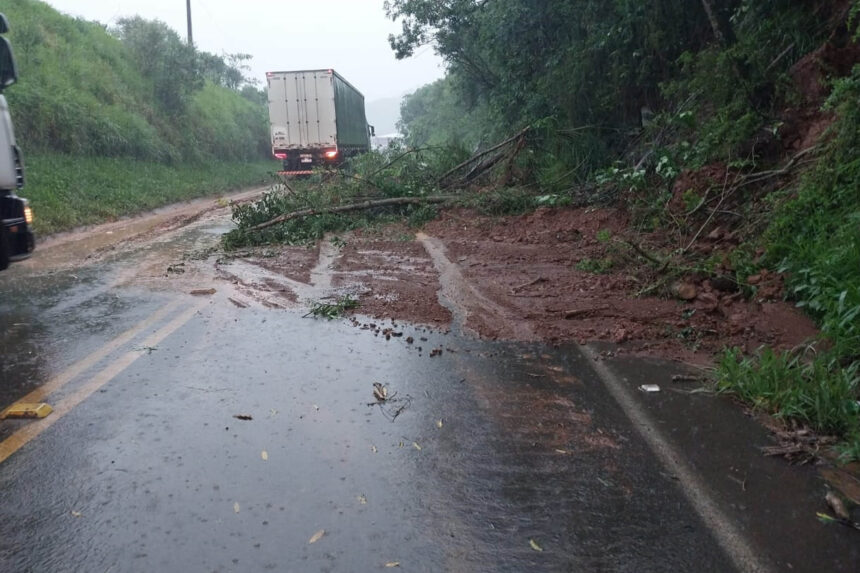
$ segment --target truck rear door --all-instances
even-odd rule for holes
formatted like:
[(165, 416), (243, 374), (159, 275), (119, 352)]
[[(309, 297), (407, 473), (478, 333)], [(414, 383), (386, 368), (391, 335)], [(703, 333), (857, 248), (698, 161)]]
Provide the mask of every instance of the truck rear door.
[(312, 149), (337, 146), (336, 121), (334, 105), (334, 93), (331, 72), (321, 71), (274, 73), (268, 77), (268, 85), (270, 124), (273, 149)]

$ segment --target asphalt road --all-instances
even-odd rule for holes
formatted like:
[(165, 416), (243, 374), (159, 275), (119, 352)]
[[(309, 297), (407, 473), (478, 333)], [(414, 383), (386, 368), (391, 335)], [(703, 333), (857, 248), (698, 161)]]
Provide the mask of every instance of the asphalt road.
[[(667, 391), (666, 380), (682, 366), (612, 357), (605, 348), (486, 342), (401, 324), (303, 318), (304, 311), (236, 306), (222, 284), (213, 284), (216, 294), (199, 296), (160, 287), (143, 271), (214, 243), (228, 219), (218, 212), (185, 228), (158, 233), (87, 262), (80, 252), (32, 261), (0, 275), (0, 408), (22, 400), (49, 403), (55, 412), (40, 421), (0, 420), (0, 571), (454, 571), (856, 571), (860, 560), (856, 531), (821, 524), (815, 517), (824, 492), (815, 472), (759, 455), (767, 435), (728, 401), (703, 394)], [(636, 392), (640, 383), (660, 381), (662, 393)], [(374, 382), (386, 385), (388, 400), (382, 404), (373, 396)]]

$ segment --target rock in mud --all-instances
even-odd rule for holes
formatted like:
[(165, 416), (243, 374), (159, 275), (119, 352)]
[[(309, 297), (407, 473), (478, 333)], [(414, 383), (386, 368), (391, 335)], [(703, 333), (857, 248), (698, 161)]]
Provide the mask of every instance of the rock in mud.
[(698, 290), (696, 286), (690, 283), (681, 282), (683, 283), (676, 283), (673, 287), (674, 292), (677, 297), (683, 300), (691, 300), (695, 299), (698, 293)]

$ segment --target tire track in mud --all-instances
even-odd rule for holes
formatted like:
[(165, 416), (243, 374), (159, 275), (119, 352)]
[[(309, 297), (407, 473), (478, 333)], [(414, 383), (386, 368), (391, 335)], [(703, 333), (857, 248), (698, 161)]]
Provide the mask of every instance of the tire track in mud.
[(501, 323), (504, 327), (497, 337), (526, 341), (533, 340), (537, 338), (531, 323), (525, 320), (514, 311), (499, 304), (486, 296), (464, 276), (457, 264), (448, 258), (445, 246), (441, 240), (420, 232), (415, 235), (430, 256), (439, 275), (440, 288), (438, 295), (440, 304), (452, 313), (452, 329), (456, 332), (463, 332), (480, 337), (481, 328), (469, 324), (486, 322), (493, 325)]
[[(252, 262), (239, 259), (231, 261), (228, 265), (218, 267), (220, 278), (232, 282), (236, 293), (244, 295), (247, 299), (261, 303), (263, 306), (281, 308), (289, 301), (289, 306), (297, 306), (304, 301), (323, 299), (333, 296), (340, 290), (333, 287), (334, 263), (340, 255), (338, 250), (330, 241), (322, 240), (319, 243), (319, 252), (316, 264), (310, 271), (308, 282), (291, 278), (283, 274), (272, 271)], [(282, 293), (276, 302), (266, 295), (273, 292)]]

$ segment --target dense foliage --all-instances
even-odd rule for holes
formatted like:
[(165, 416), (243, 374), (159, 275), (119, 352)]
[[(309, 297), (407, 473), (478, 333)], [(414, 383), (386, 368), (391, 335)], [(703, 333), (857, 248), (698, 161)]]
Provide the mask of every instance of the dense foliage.
[[(459, 142), (467, 129), (470, 143), (484, 141), (544, 119), (551, 119), (560, 131), (578, 129), (578, 137), (597, 141), (605, 153), (601, 159), (607, 163), (629, 143), (631, 131), (636, 131), (656, 113), (690, 110), (690, 120), (719, 121), (710, 138), (729, 136), (729, 144), (738, 144), (771, 119), (781, 76), (801, 56), (820, 43), (829, 30), (826, 16), (829, 3), (802, 3), (786, 0), (765, 3), (748, 0), (686, 2), (681, 0), (560, 1), (550, 3), (520, 0), (465, 1), (396, 0), (386, 3), (389, 16), (402, 22), (404, 32), (389, 39), (398, 56), (407, 56), (423, 44), (431, 41), (448, 66), (448, 78), (407, 98), (403, 108), (402, 125), (414, 144), (451, 139)], [(449, 119), (466, 115), (465, 126)], [(434, 124), (428, 120), (435, 115), (443, 120)], [(731, 151), (726, 144), (719, 151)]]
[(267, 115), (258, 90), (248, 85), (243, 75), (243, 61), (248, 57), (240, 54), (222, 57), (200, 52), (189, 46), (166, 24), (137, 17), (120, 20), (116, 29), (108, 30), (103, 25), (69, 17), (36, 0), (9, 0), (1, 7), (10, 22), (10, 39), (18, 61), (19, 83), (6, 91), (21, 147), (29, 154), (60, 152), (79, 156), (126, 157), (166, 163), (262, 159), (267, 151)]

